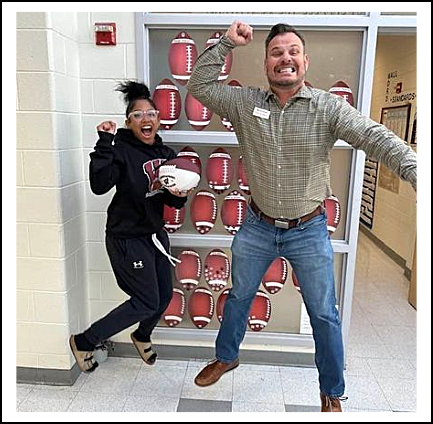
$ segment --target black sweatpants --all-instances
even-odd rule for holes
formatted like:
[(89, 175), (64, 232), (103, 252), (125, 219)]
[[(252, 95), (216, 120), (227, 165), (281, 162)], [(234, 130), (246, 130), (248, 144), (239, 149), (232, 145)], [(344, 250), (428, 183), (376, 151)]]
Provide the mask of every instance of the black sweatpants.
[[(146, 237), (125, 239), (114, 238), (106, 235), (106, 246), (113, 271), (119, 287), (131, 297), (126, 301), (99, 320), (92, 324), (90, 328), (83, 333), (89, 342), (96, 345), (139, 321), (139, 326), (135, 333), (137, 339), (141, 341), (148, 341), (153, 330), (171, 300), (173, 293), (171, 265), (167, 258), (155, 246), (150, 235)], [(169, 253), (169, 240), (166, 232), (163, 228), (157, 234), (157, 238)]]

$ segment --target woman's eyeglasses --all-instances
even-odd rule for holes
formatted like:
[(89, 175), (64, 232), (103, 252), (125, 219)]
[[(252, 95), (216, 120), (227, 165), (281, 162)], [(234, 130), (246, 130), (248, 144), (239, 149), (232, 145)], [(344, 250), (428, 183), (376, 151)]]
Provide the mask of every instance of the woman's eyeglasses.
[(128, 119), (132, 118), (132, 119), (136, 121), (140, 121), (144, 119), (146, 117), (149, 119), (154, 120), (158, 118), (159, 112), (158, 110), (149, 110), (147, 111), (137, 110), (132, 112), (128, 115)]

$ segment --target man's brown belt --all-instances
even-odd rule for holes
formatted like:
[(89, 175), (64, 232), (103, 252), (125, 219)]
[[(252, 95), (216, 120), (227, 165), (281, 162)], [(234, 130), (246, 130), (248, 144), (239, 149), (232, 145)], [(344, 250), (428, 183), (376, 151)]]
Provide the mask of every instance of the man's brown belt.
[(251, 197), (250, 199), (250, 205), (255, 214), (265, 221), (276, 227), (280, 228), (289, 229), (294, 227), (300, 224), (300, 223), (304, 223), (308, 221), (314, 217), (320, 215), (322, 212), (324, 206), (320, 205), (310, 213), (299, 218), (295, 219), (273, 218), (263, 213), (258, 207), (255, 203)]

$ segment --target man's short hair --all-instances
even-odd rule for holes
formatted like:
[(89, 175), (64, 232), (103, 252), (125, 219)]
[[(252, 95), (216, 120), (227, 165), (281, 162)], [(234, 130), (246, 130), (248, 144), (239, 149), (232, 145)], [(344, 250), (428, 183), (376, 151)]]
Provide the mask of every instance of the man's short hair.
[(278, 23), (272, 27), (266, 39), (265, 44), (266, 54), (267, 52), (268, 46), (272, 39), (276, 36), (280, 34), (289, 33), (293, 33), (297, 36), (299, 37), (302, 42), (304, 49), (304, 54), (305, 52), (305, 41), (304, 37), (300, 32), (290, 25), (282, 23)]

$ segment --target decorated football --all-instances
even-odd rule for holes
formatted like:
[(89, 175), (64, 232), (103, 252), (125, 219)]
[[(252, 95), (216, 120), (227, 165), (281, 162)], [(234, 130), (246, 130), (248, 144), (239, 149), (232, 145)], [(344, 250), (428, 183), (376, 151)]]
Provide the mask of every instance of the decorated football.
[(339, 201), (336, 196), (332, 195), (324, 200), (326, 210), (327, 218), (327, 227), (329, 234), (334, 233), (340, 221), (341, 215), (341, 206)]
[(216, 307), (216, 314), (218, 319), (221, 324), (222, 321), (224, 308), (226, 300), (231, 289), (227, 288), (222, 291), (217, 300)]
[(209, 124), (213, 114), (211, 110), (206, 107), (188, 92), (186, 96), (185, 103), (185, 110), (186, 116), (190, 125), (196, 130), (200, 131), (204, 129)]
[(351, 106), (354, 106), (354, 100), (352, 91), (348, 85), (345, 82), (340, 80), (335, 83), (329, 90), (329, 92), (344, 98)]
[(288, 265), (286, 260), (282, 257), (277, 257), (271, 264), (262, 279), (262, 284), (268, 293), (274, 294), (280, 291), (285, 283), (288, 275)]
[(254, 299), (249, 313), (248, 320), (248, 324), (251, 330), (256, 331), (260, 331), (265, 328), (269, 321), (271, 314), (271, 302), (269, 296), (265, 293), (259, 290), (256, 295)]
[(229, 188), (232, 182), (233, 176), (232, 159), (229, 153), (223, 148), (219, 147), (212, 152), (209, 157), (206, 168), (206, 175), (207, 181), (211, 189), (215, 191), (219, 195)]
[[(227, 79), (228, 76), (231, 70), (233, 58), (233, 54), (231, 50), (230, 50), (228, 54), (226, 55), (224, 64), (222, 68), (221, 72), (218, 78), (219, 81), (223, 81), (223, 80)], [(221, 32), (217, 31), (212, 34), (207, 41), (206, 44), (205, 48), (208, 48), (212, 46), (218, 42), (222, 35), (224, 35), (224, 32)]]
[(239, 188), (247, 195), (251, 195), (250, 191), (245, 170), (243, 163), (243, 158), (241, 155), (239, 158), (237, 170), (238, 182)]
[(185, 296), (182, 290), (178, 288), (173, 288), (173, 296), (167, 308), (163, 314), (164, 320), (166, 324), (170, 327), (174, 327), (178, 325), (182, 321), (184, 314), (186, 305)]
[(178, 209), (164, 204), (163, 214), (164, 226), (169, 233), (173, 233), (179, 229), (180, 229), (184, 221), (186, 211), (185, 207)]
[(197, 165), (186, 158), (177, 157), (163, 163), (159, 168), (158, 175), (160, 181), (163, 187), (172, 190), (187, 191), (196, 188), (200, 180), (200, 171)]
[(206, 281), (210, 288), (214, 291), (219, 291), (224, 288), (227, 284), (230, 274), (230, 264), (228, 256), (220, 249), (213, 249), (206, 257), (204, 263), (204, 277)]
[(210, 231), (213, 227), (216, 221), (217, 217), (217, 204), (216, 199), (214, 194), (206, 190), (199, 190), (194, 196), (191, 203), (190, 210), (190, 217), (195, 229), (201, 234), (205, 234)]
[(215, 303), (211, 292), (207, 288), (201, 287), (197, 287), (191, 295), (188, 302), (188, 312), (192, 322), (197, 328), (202, 328), (209, 324), (213, 316), (214, 312)]
[(202, 166), (200, 158), (198, 154), (193, 148), (189, 146), (186, 146), (180, 150), (177, 155), (179, 157), (186, 158), (198, 166), (200, 174), (201, 175), (202, 170)]
[[(234, 130), (234, 129), (231, 123), (228, 119), (223, 117), (221, 120), (221, 122), (228, 131), (233, 132)], [(227, 85), (235, 87), (242, 87), (242, 85), (236, 80), (231, 80)]]
[(161, 129), (167, 130), (173, 127), (178, 121), (182, 109), (181, 97), (178, 89), (171, 80), (166, 78), (161, 81), (154, 90), (153, 96), (153, 100), (159, 112), (160, 124)]
[(240, 193), (236, 190), (232, 190), (224, 199), (221, 209), (221, 219), (223, 224), (225, 228), (230, 234), (235, 235), (239, 229), (243, 222), (246, 216), (247, 203), (245, 197)]
[(199, 254), (195, 251), (191, 249), (182, 251), (178, 258), (181, 262), (176, 264), (175, 271), (175, 276), (177, 281), (187, 290), (193, 289), (198, 286), (199, 282), (202, 272), (202, 265), (201, 260)]
[(168, 54), (168, 61), (170, 70), (173, 77), (179, 84), (184, 85), (188, 82), (197, 58), (197, 49), (194, 41), (186, 31), (180, 31), (177, 35), (171, 42)]

